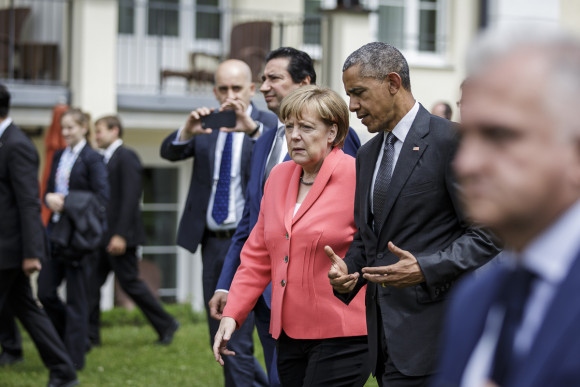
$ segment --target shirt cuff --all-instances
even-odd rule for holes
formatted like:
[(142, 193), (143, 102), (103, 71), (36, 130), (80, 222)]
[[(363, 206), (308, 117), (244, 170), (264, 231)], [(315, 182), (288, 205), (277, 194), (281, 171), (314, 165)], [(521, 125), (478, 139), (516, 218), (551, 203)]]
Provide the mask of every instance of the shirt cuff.
[(229, 291), (224, 289), (216, 289), (214, 293), (214, 294), (220, 292), (227, 293), (225, 294), (229, 293)]

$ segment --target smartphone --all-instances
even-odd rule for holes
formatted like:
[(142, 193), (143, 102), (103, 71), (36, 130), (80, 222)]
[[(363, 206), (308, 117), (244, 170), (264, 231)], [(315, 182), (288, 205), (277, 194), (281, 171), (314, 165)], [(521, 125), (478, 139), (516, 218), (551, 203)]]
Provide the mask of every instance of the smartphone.
[(218, 130), (222, 127), (233, 128), (236, 124), (236, 114), (234, 110), (227, 110), (220, 112), (213, 112), (206, 116), (201, 117), (201, 121), (203, 129), (210, 128), (214, 130)]

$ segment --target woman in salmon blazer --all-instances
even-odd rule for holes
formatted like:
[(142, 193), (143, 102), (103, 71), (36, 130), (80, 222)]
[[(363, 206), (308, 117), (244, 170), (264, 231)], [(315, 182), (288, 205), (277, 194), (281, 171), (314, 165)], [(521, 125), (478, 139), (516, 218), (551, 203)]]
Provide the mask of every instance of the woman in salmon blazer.
[(341, 149), (348, 130), (348, 109), (343, 99), (331, 90), (309, 85), (296, 90), (283, 100), (280, 116), (286, 127), (285, 133), (291, 160), (274, 167), (266, 183), (258, 221), (242, 250), (241, 262), (230, 289), (227, 302), (213, 348), (216, 360), (223, 364), (221, 354), (234, 355), (225, 346), (237, 327), (241, 325), (268, 284), (272, 281), (272, 300), (270, 333), (277, 340), (278, 372), (282, 386), (363, 386), (369, 376), (364, 297), (362, 291), (348, 307), (334, 296), (327, 275), (332, 263), (324, 250), (325, 245), (334, 246), (337, 256), (345, 256), (356, 229), (354, 219), (355, 159), (343, 153)]

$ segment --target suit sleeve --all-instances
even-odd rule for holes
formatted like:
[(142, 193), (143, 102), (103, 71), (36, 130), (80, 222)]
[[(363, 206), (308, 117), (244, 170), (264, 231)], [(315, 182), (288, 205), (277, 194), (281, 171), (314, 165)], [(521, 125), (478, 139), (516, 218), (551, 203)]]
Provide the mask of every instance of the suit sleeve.
[(229, 290), (235, 274), (240, 264), (240, 255), (243, 247), (250, 234), (250, 206), (248, 194), (246, 194), (246, 199), (243, 212), (243, 215), (232, 238), (231, 244), (225, 258), (221, 273), (216, 286), (216, 290), (218, 289)]
[(140, 211), (139, 205), (142, 189), (142, 167), (138, 157), (135, 153), (123, 147), (124, 152), (124, 156), (119, 164), (121, 181), (121, 190), (120, 203), (119, 207), (121, 210), (116, 224), (108, 226), (112, 229), (112, 235), (117, 234), (127, 239), (126, 231), (134, 228), (131, 224), (134, 220), (136, 211)]
[(160, 149), (160, 153), (161, 157), (167, 160), (172, 161), (177, 161), (186, 159), (194, 156), (195, 136), (189, 142), (182, 144), (173, 144), (179, 131), (175, 131), (166, 138), (163, 142)]
[[(264, 208), (262, 205), (257, 223), (252, 230), (242, 250), (240, 258), (241, 262), (240, 266), (235, 274), (223, 315), (234, 318), (239, 328), (243, 324), (249, 313), (253, 308), (258, 299), (271, 281), (271, 263), (270, 256), (265, 244), (264, 235)], [(265, 196), (267, 193), (268, 181), (265, 190)]]
[(440, 297), (450, 289), (453, 282), (464, 273), (476, 269), (489, 261), (501, 251), (501, 243), (491, 232), (483, 228), (468, 223), (463, 213), (457, 196), (458, 186), (452, 168), (452, 162), (456, 149), (456, 145), (449, 153), (445, 181), (452, 202), (457, 216), (466, 231), (446, 248), (435, 253), (418, 257), (418, 262), (425, 278), (425, 285), (430, 295), (433, 299)]
[(88, 169), (88, 182), (90, 191), (96, 195), (101, 203), (107, 205), (110, 198), (110, 190), (108, 178), (108, 174), (105, 163), (100, 155), (94, 151), (92, 151), (89, 157), (86, 157), (86, 161)]
[(37, 178), (38, 174), (38, 155), (36, 150), (32, 144), (27, 142), (23, 142), (14, 147), (9, 164), (10, 174), (10, 180), (18, 208), (21, 229), (23, 258), (44, 258), (45, 253), (44, 244), (44, 231), (40, 215), (41, 207), (40, 209), (39, 187)]
[(357, 134), (353, 129), (349, 127), (349, 130), (345, 139), (344, 145), (343, 148), (344, 153), (348, 154), (354, 157), (356, 157), (358, 150), (359, 149), (361, 145), (360, 140)]
[(354, 236), (350, 246), (344, 258), (344, 262), (346, 263), (348, 269), (348, 273), (352, 273), (359, 272), (359, 279), (352, 292), (343, 294), (334, 291), (335, 296), (347, 304), (357, 295), (359, 291), (367, 282), (362, 276), (361, 268), (367, 266), (365, 248), (360, 235), (360, 227), (359, 223), (360, 215), (359, 179), (360, 174), (359, 171), (360, 168), (358, 156), (356, 159), (356, 186), (354, 204), (354, 218), (357, 231)]

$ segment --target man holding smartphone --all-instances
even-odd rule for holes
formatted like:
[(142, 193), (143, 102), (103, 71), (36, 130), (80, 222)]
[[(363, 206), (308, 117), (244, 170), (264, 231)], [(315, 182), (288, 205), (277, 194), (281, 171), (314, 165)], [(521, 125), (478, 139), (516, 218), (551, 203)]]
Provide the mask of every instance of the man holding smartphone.
[[(244, 197), (250, 172), (250, 157), (255, 140), (261, 133), (278, 126), (275, 114), (258, 110), (250, 101), (256, 91), (251, 79), (251, 70), (247, 64), (238, 60), (227, 60), (220, 64), (215, 75), (214, 94), (221, 105), (218, 110), (203, 106), (190, 112), (183, 127), (169, 135), (161, 145), (161, 156), (171, 162), (194, 157), (194, 162), (189, 193), (178, 231), (177, 244), (193, 253), (201, 243), (204, 298), (208, 321), (211, 346), (220, 322), (209, 318), (208, 302), (213, 295), (231, 239), (241, 218), (245, 202)], [(268, 386), (267, 378), (261, 366), (253, 356), (253, 316), (249, 317), (230, 342), (230, 347), (237, 355), (228, 358), (224, 367), (225, 386)], [(236, 117), (234, 128), (213, 128), (202, 124), (202, 118), (216, 111), (234, 110)], [(206, 124), (212, 120), (205, 118)]]

